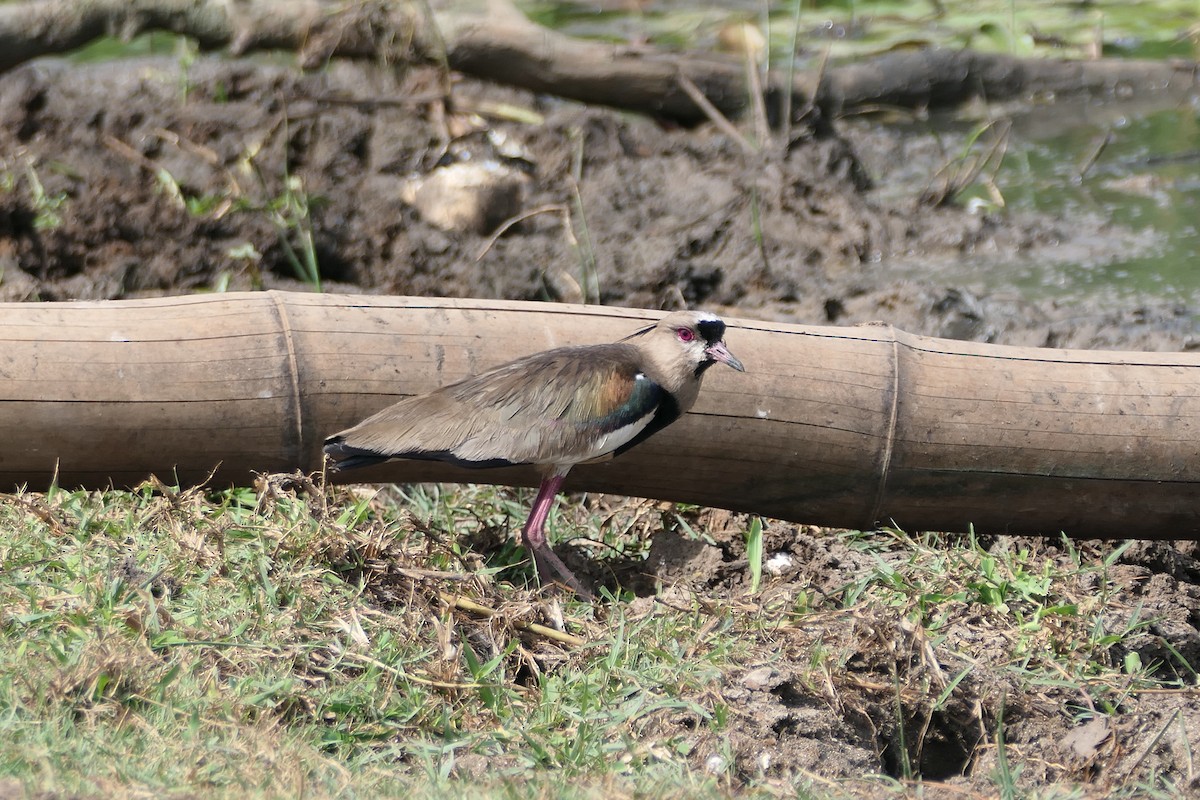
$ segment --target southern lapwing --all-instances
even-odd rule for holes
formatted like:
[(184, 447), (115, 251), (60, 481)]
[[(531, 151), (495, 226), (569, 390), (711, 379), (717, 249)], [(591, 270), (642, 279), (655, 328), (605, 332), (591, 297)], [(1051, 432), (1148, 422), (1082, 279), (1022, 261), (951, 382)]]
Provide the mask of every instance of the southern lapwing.
[(532, 553), (539, 573), (554, 572), (581, 596), (589, 596), (581, 583), (547, 545), (544, 530), (550, 509), (568, 471), (577, 464), (621, 454), (676, 420), (695, 404), (705, 371), (718, 361), (742, 372), (745, 366), (731, 353), (724, 342), (725, 324), (712, 313), (680, 310), (614, 343), (556, 348), (513, 361), (426, 394), (408, 398), (327, 439), (323, 449), (337, 471), (403, 458), (440, 460), (464, 467), (483, 468), (525, 464), (537, 465), (543, 480), (522, 533), (522, 541)]

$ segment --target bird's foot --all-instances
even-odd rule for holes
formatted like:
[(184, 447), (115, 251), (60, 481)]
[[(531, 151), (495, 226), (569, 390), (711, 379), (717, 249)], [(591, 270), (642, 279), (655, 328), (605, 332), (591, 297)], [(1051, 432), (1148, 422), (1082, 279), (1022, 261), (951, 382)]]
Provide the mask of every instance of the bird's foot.
[(547, 544), (543, 543), (541, 547), (531, 548), (539, 580), (552, 574), (566, 584), (580, 599), (590, 602), (595, 599), (594, 594), (561, 560)]

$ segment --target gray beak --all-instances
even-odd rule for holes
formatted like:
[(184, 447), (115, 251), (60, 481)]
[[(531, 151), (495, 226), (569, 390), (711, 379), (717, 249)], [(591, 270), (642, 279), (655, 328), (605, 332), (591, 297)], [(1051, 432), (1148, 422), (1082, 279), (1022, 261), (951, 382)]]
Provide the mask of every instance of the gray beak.
[(722, 340), (708, 346), (705, 351), (706, 355), (714, 361), (723, 363), (738, 371), (745, 372), (745, 368), (741, 361), (730, 352)]

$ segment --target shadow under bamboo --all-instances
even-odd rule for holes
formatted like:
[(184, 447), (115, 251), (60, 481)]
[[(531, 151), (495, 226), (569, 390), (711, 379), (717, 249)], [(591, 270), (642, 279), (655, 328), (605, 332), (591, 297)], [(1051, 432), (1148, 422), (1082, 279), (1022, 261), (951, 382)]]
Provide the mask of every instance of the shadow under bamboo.
[[(864, 528), (891, 522), (911, 530), (1054, 533), (1091, 537), (1195, 538), (1200, 535), (1200, 355), (1004, 347), (919, 337), (883, 325), (836, 329), (730, 319), (727, 340), (749, 371), (711, 370), (693, 413), (615, 461), (573, 469), (567, 487), (695, 503), (814, 524)], [(135, 486), (152, 473), (169, 482), (194, 483), (248, 483), (256, 472), (320, 469), (322, 438), (393, 402), (511, 359), (554, 346), (616, 340), (657, 317), (659, 312), (539, 303), (264, 292), (123, 301), (0, 305), (0, 488)], [(336, 475), (339, 482), (466, 481), (534, 485), (533, 469), (471, 470), (412, 460)]]

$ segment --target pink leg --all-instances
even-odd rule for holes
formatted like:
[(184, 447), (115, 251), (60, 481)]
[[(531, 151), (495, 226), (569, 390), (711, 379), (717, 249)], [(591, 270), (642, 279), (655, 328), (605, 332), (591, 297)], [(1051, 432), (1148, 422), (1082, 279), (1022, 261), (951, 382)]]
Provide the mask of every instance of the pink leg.
[(559, 474), (555, 473), (543, 479), (529, 516), (522, 530), (522, 540), (525, 545), (532, 550), (538, 550), (545, 545), (544, 527), (550, 510), (554, 503), (558, 492), (565, 478), (565, 473)]
[(558, 492), (566, 476), (566, 471), (552, 474), (543, 479), (529, 516), (522, 530), (522, 541), (532, 554), (537, 571), (540, 579), (544, 573), (554, 573), (582, 598), (591, 599), (592, 595), (547, 544), (544, 531), (549, 512), (554, 503)]

